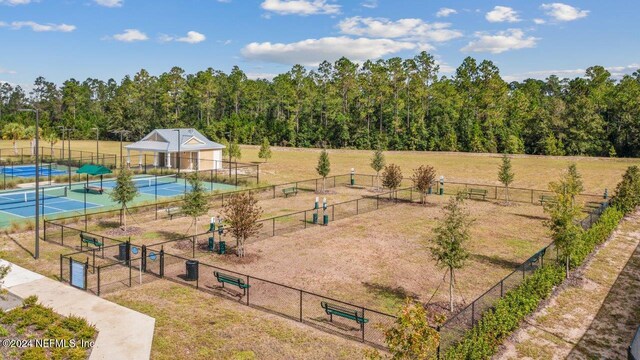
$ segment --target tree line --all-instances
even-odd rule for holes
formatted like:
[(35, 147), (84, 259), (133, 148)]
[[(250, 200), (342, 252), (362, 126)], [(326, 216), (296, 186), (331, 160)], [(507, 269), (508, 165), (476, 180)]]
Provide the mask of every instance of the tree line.
[(137, 140), (154, 128), (195, 127), (212, 139), (259, 145), (266, 137), (271, 144), (286, 146), (373, 149), (524, 153), (550, 155), (640, 156), (640, 70), (616, 80), (603, 66), (590, 66), (582, 77), (562, 79), (553, 75), (544, 80), (505, 81), (494, 62), (466, 57), (452, 76), (442, 76), (433, 55), (423, 52), (412, 58), (395, 58), (358, 63), (342, 58), (332, 63), (326, 61), (310, 71), (299, 64), (270, 80), (262, 79), (252, 80), (236, 65), (229, 74), (210, 68), (190, 75), (178, 66), (156, 77), (143, 69), (120, 80), (70, 79), (58, 85), (39, 76), (28, 93), (20, 87), (4, 83), (0, 87), (0, 127), (12, 122), (28, 124), (30, 115), (16, 111), (23, 106), (40, 108), (44, 132), (57, 132), (58, 125), (73, 128), (71, 137), (76, 139), (95, 138), (95, 127), (99, 128), (101, 139), (119, 139), (111, 130), (129, 129), (126, 140)]

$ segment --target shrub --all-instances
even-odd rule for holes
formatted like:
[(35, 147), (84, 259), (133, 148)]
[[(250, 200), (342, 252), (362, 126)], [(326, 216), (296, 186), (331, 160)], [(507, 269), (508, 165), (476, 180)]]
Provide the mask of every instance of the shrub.
[(553, 265), (541, 268), (517, 287), (509, 292), (497, 302), (494, 308), (487, 311), (473, 328), (466, 333), (462, 341), (456, 345), (448, 349), (444, 355), (444, 359), (481, 359), (490, 358), (496, 351), (501, 342), (517, 328), (522, 320), (536, 309), (541, 301), (550, 295), (554, 287), (561, 283), (565, 275), (562, 267)]

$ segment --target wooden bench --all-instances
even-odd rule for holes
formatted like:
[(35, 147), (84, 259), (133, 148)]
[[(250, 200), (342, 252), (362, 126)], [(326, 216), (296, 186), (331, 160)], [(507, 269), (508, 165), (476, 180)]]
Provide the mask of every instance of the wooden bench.
[(183, 212), (182, 208), (178, 207), (172, 207), (166, 209), (167, 215), (169, 216), (170, 220), (172, 220), (174, 216), (178, 216), (183, 214)]
[(285, 196), (285, 198), (292, 194), (295, 195), (297, 194), (298, 190), (296, 187), (292, 187), (288, 188), (283, 188), (282, 191)]
[(238, 287), (242, 289), (245, 296), (247, 289), (251, 286), (247, 284), (246, 284), (244, 280), (245, 279), (235, 277), (222, 273), (216, 271), (215, 270), (214, 275), (216, 277), (217, 281), (221, 283), (223, 288), (224, 288), (225, 283), (233, 285)]
[(103, 188), (98, 186), (93, 186), (89, 185), (84, 187), (85, 191), (85, 192), (89, 193), (90, 192), (94, 192), (99, 194), (103, 194), (104, 190)]
[(93, 245), (98, 247), (102, 247), (103, 243), (97, 240), (97, 238), (88, 235), (84, 233), (80, 233), (81, 245), (81, 250), (82, 248), (82, 244)]
[(541, 205), (544, 205), (544, 203), (554, 203), (556, 200), (555, 196), (542, 194), (539, 198), (539, 201)]
[(485, 200), (488, 192), (486, 189), (469, 188), (471, 189), (467, 189), (467, 197), (469, 198), (478, 197), (482, 197), (482, 200)]
[(323, 301), (322, 300), (321, 306), (325, 311), (326, 314), (330, 316), (330, 322), (334, 321), (333, 320), (333, 315), (339, 316), (348, 319), (355, 321), (359, 324), (362, 331), (364, 328), (364, 324), (368, 322), (369, 320), (365, 318), (363, 312), (355, 309), (352, 309), (341, 306)]

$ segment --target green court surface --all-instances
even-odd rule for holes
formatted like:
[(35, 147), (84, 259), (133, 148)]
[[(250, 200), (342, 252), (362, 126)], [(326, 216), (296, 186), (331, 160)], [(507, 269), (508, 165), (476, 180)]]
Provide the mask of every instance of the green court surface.
[[(102, 186), (104, 190), (103, 194), (85, 191), (86, 182), (73, 182), (69, 190), (68, 185), (62, 183), (44, 188), (40, 194), (40, 214), (47, 218), (52, 219), (71, 216), (97, 212), (119, 208), (120, 206), (112, 201), (109, 194), (115, 184), (115, 179), (104, 179)], [(170, 176), (160, 177), (145, 177), (141, 176), (133, 178), (140, 193), (128, 206), (133, 206), (152, 203), (181, 198), (191, 188), (185, 179)], [(0, 191), (0, 228), (7, 228), (13, 223), (20, 223), (34, 220), (35, 214), (35, 202), (36, 198), (34, 189)], [(221, 192), (237, 190), (237, 186), (220, 183), (203, 182), (204, 187), (211, 192)], [(94, 186), (100, 186), (100, 180), (90, 180), (89, 185)]]

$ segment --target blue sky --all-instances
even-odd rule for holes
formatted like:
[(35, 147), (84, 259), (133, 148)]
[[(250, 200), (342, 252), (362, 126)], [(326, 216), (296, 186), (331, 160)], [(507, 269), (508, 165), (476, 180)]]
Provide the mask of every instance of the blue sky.
[(640, 0), (604, 1), (446, 1), (424, 0), (0, 0), (0, 80), (28, 87), (38, 75), (59, 83), (71, 77), (81, 80), (91, 77), (118, 80), (143, 68), (157, 75), (177, 65), (191, 73), (211, 67), (227, 72), (237, 64), (251, 77), (267, 77), (289, 70), (294, 63), (301, 63), (311, 68), (324, 59), (332, 61), (343, 55), (359, 62), (369, 58), (410, 57), (424, 49), (437, 57), (444, 75), (450, 74), (466, 56), (494, 60), (507, 80), (529, 77), (545, 78), (551, 72), (568, 77), (579, 76), (590, 65), (603, 65), (617, 76), (640, 69), (640, 26), (638, 19)]

